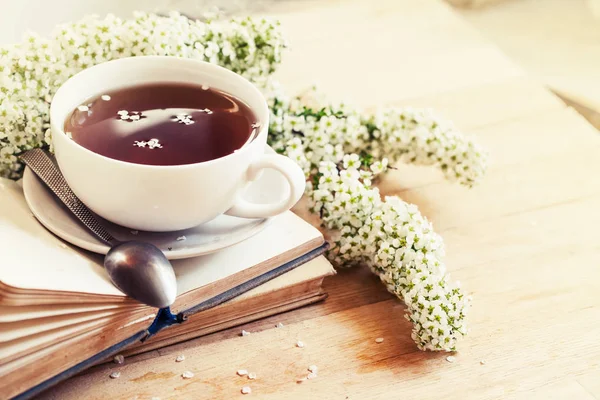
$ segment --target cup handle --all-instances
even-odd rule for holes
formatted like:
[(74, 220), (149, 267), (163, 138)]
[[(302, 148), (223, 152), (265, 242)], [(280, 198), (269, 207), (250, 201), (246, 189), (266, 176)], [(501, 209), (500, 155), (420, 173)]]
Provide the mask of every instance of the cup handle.
[(303, 194), (305, 189), (305, 177), (301, 168), (293, 161), (286, 156), (275, 154), (263, 155), (249, 166), (247, 173), (248, 180), (253, 181), (258, 178), (261, 171), (267, 168), (275, 169), (284, 176), (288, 183), (290, 188), (289, 196), (287, 198), (275, 203), (265, 204), (252, 203), (244, 199), (240, 196), (235, 203), (225, 214), (238, 217), (247, 218), (263, 218), (275, 216), (288, 210), (296, 204)]

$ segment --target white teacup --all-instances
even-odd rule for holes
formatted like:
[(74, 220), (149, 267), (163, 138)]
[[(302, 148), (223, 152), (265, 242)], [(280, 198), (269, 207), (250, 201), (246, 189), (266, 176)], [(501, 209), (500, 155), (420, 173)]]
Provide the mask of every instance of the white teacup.
[[(301, 168), (285, 156), (265, 153), (269, 121), (268, 106), (260, 91), (246, 79), (224, 68), (201, 61), (171, 57), (144, 56), (119, 59), (96, 65), (73, 76), (60, 87), (52, 101), (50, 112), (53, 145), (59, 167), (70, 187), (80, 200), (94, 212), (109, 221), (134, 229), (150, 231), (169, 231), (185, 229), (207, 222), (224, 213), (245, 218), (259, 218), (275, 216), (291, 208), (302, 196), (305, 186), (305, 179)], [(64, 131), (64, 123), (69, 113), (90, 97), (127, 86), (155, 82), (174, 82), (204, 85), (227, 92), (247, 103), (260, 122), (259, 132), (253, 140), (229, 155), (202, 163), (170, 166), (158, 166), (130, 163), (109, 158), (90, 151), (69, 138)], [(290, 187), (288, 198), (273, 204), (254, 204), (241, 198), (242, 191), (266, 168), (276, 169), (285, 177)]]

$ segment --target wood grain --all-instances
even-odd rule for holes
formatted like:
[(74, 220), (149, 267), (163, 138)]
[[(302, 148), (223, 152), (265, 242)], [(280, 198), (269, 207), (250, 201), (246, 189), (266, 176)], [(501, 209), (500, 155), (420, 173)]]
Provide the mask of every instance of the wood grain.
[[(403, 318), (404, 306), (385, 291), (380, 283), (364, 269), (342, 270), (324, 283), (329, 296), (325, 302), (127, 359), (125, 366), (101, 365), (41, 396), (48, 399), (100, 399), (236, 398), (244, 385), (252, 386), (252, 397), (263, 399), (391, 399), (600, 399), (600, 245), (597, 227), (600, 223), (600, 135), (584, 119), (530, 79), (493, 47), (460, 21), (444, 3), (435, 0), (374, 2), (363, 0), (308, 2), (307, 8), (279, 12), (295, 49), (280, 75), (293, 88), (317, 77), (334, 96), (351, 97), (367, 109), (383, 105), (433, 105), (483, 142), (492, 154), (490, 170), (482, 185), (470, 191), (444, 181), (438, 171), (414, 167), (402, 167), (382, 181), (382, 190), (417, 204), (445, 239), (449, 271), (475, 299), (469, 322), (471, 331), (451, 364), (444, 354), (418, 352), (410, 337), (411, 325)], [(318, 378), (298, 384), (295, 379), (305, 375), (310, 364), (319, 366)], [(255, 382), (236, 376), (235, 371), (242, 368), (258, 373)], [(184, 381), (180, 375), (185, 369), (194, 372), (195, 378)], [(113, 381), (107, 377), (112, 370), (121, 370), (121, 378)], [(177, 353), (186, 355), (184, 363), (174, 363)], [(307, 344), (302, 350), (293, 345), (298, 338)], [(248, 337), (239, 337), (241, 328), (254, 332)], [(357, 77), (364, 77), (365, 84), (357, 85)], [(281, 321), (286, 327), (274, 328)]]

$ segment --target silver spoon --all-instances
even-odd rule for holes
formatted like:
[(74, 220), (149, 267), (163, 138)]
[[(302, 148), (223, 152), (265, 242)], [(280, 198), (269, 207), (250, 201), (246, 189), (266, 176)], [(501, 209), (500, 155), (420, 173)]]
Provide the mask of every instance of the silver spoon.
[(162, 308), (170, 306), (175, 300), (177, 292), (177, 287), (175, 275), (172, 265), (161, 250), (152, 244), (138, 241), (132, 241), (122, 242), (116, 239), (106, 230), (92, 213), (76, 196), (69, 187), (62, 174), (49, 155), (41, 149), (34, 149), (26, 152), (20, 157), (30, 168), (86, 227), (101, 240), (111, 246), (104, 260), (104, 266), (113, 284), (127, 295), (145, 304), (155, 307)]

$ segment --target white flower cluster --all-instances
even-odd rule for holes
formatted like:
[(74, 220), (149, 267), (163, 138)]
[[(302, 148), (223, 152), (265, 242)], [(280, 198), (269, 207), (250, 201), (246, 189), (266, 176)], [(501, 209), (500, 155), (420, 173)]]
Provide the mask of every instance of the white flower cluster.
[[(370, 180), (369, 171), (360, 171), (351, 166), (339, 171), (334, 164), (327, 162), (321, 164), (318, 188), (309, 194), (316, 210), (321, 214), (326, 225), (336, 230), (336, 241), (332, 253), (335, 263), (342, 264), (366, 263), (384, 282), (388, 290), (407, 304), (407, 317), (413, 324), (413, 338), (420, 349), (454, 351), (459, 338), (466, 334), (465, 318), (470, 300), (458, 288), (452, 288), (442, 260), (444, 253), (442, 240), (433, 230), (432, 226), (418, 211), (416, 206), (404, 202), (394, 196), (381, 200), (378, 190), (360, 181)], [(357, 157), (348, 155), (343, 157), (346, 168), (346, 157)], [(365, 178), (358, 178), (361, 173)]]
[(17, 157), (21, 152), (34, 147), (50, 146), (50, 133), (48, 129), (49, 104), (54, 93), (63, 82), (74, 74), (87, 67), (113, 59), (141, 55), (165, 55), (192, 58), (219, 64), (260, 84), (274, 71), (281, 58), (281, 54), (286, 45), (276, 21), (272, 21), (262, 18), (235, 18), (227, 20), (193, 20), (176, 13), (166, 16), (144, 13), (135, 13), (132, 19), (121, 19), (111, 15), (101, 19), (95, 16), (86, 17), (76, 22), (58, 26), (51, 38), (43, 38), (30, 33), (20, 44), (0, 47), (0, 176), (18, 179), (22, 172)]
[(320, 161), (329, 160), (337, 163), (345, 153), (366, 153), (374, 159), (387, 158), (391, 164), (399, 162), (421, 165), (434, 166), (440, 169), (448, 179), (470, 187), (478, 183), (484, 174), (487, 167), (487, 154), (473, 140), (460, 133), (450, 122), (437, 117), (430, 109), (398, 108), (388, 108), (380, 110), (374, 115), (365, 115), (343, 104), (326, 104), (318, 93), (310, 92), (301, 97), (289, 98), (284, 95), (279, 87), (273, 86), (266, 93), (271, 97), (272, 117), (271, 126), (272, 136), (271, 143), (276, 147), (280, 147), (293, 138), (301, 137), (307, 152), (307, 157), (314, 169)]
[(437, 117), (428, 109), (423, 109), (403, 108), (405, 109), (387, 109), (379, 111), (375, 116), (369, 119), (371, 134), (374, 139), (371, 152), (375, 158), (382, 154), (395, 161), (399, 161), (421, 165), (434, 165), (439, 167), (448, 179), (456, 181), (467, 186), (473, 186), (483, 175), (486, 168), (486, 156), (481, 148), (472, 141), (465, 138), (452, 124)]
[(458, 340), (467, 333), (465, 318), (471, 301), (459, 287), (451, 283), (442, 259), (444, 255), (443, 243), (430, 224), (419, 212), (416, 206), (404, 202), (395, 196), (381, 199), (378, 189), (372, 186), (373, 180), (388, 168), (388, 160), (411, 162), (424, 165), (438, 165), (447, 176), (467, 186), (475, 184), (485, 171), (485, 155), (473, 142), (465, 138), (426, 111), (409, 109), (383, 111), (375, 116), (364, 116), (342, 105), (334, 106), (303, 102), (301, 98), (289, 99), (277, 94), (271, 98), (272, 117), (270, 143), (276, 150), (289, 156), (302, 166), (309, 180), (307, 192), (312, 211), (320, 215), (323, 225), (332, 231), (334, 243), (330, 256), (337, 265), (367, 264), (380, 278), (389, 290), (407, 304), (407, 317), (413, 324), (412, 337), (421, 350), (455, 351)]

